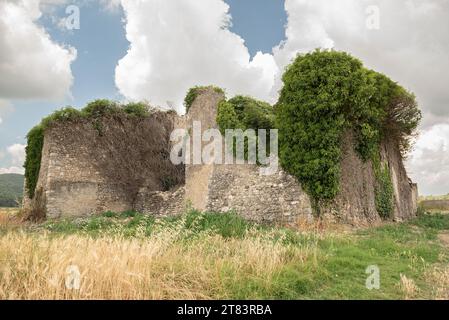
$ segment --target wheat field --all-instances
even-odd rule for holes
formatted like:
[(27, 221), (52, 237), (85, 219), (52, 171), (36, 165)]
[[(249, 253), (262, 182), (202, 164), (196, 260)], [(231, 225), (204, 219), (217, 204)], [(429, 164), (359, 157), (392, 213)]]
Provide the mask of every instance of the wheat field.
[[(0, 299), (198, 299), (229, 298), (222, 288), (228, 277), (238, 274), (243, 278), (250, 275), (269, 285), (273, 277), (282, 266), (290, 261), (303, 261), (313, 258), (313, 247), (295, 248), (273, 243), (268, 237), (250, 237), (239, 239), (230, 239), (226, 241), (219, 235), (205, 233), (188, 242), (178, 242), (179, 238), (187, 236), (180, 224), (171, 228), (162, 228), (150, 238), (138, 237), (131, 239), (118, 235), (93, 238), (80, 235), (59, 236), (53, 237), (47, 233), (31, 234), (20, 231), (8, 233), (0, 238), (0, 256), (1, 266)], [(79, 286), (74, 288), (70, 285), (70, 281), (79, 276)]]
[[(190, 213), (176, 219), (160, 219), (134, 213), (120, 214), (108, 213), (100, 216), (81, 219), (53, 221), (37, 224), (21, 223), (14, 211), (0, 211), (0, 299), (251, 299), (449, 299), (449, 251), (446, 245), (437, 241), (449, 231), (449, 217), (445, 215), (423, 216), (410, 223), (388, 225), (352, 232), (334, 233), (319, 226), (306, 232), (277, 227), (268, 227), (251, 224), (232, 214), (226, 215)], [(381, 265), (382, 283), (380, 290), (368, 290), (365, 285), (367, 265)]]

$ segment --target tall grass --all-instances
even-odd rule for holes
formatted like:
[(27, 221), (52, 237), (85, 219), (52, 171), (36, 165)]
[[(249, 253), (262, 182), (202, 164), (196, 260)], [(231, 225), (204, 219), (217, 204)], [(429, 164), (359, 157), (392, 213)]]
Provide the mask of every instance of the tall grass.
[[(11, 225), (11, 219), (0, 216), (0, 299), (302, 299), (367, 299), (448, 298), (448, 281), (449, 249), (437, 241), (439, 235), (449, 229), (449, 216), (424, 216), (409, 223), (389, 225), (348, 234), (327, 234), (321, 230), (317, 232), (300, 232), (283, 228), (262, 226), (249, 223), (234, 214), (206, 214), (191, 212), (181, 217), (160, 219), (131, 212), (119, 214), (109, 212), (97, 217), (54, 221), (39, 225)], [(381, 271), (381, 289), (369, 290), (365, 287), (366, 267), (377, 264)], [(73, 278), (73, 268), (80, 272), (78, 289), (65, 282)]]
[[(248, 235), (226, 238), (210, 229), (199, 230), (201, 224), (208, 223), (203, 220), (193, 221), (191, 215), (182, 219), (156, 224), (152, 228), (151, 237), (146, 237), (146, 223), (136, 227), (138, 233), (131, 237), (115, 226), (102, 233), (95, 233), (95, 238), (84, 234), (73, 234), (66, 236), (56, 236), (46, 231), (42, 233), (11, 232), (0, 238), (0, 299), (198, 299), (231, 298), (228, 293), (246, 289), (234, 287), (250, 277), (265, 295), (272, 290), (273, 279), (286, 264), (313, 259), (315, 247), (286, 245), (270, 232), (258, 235), (251, 235), (252, 231), (248, 229)], [(70, 275), (67, 268), (74, 266), (80, 271), (80, 289), (74, 290), (66, 287), (65, 282)]]

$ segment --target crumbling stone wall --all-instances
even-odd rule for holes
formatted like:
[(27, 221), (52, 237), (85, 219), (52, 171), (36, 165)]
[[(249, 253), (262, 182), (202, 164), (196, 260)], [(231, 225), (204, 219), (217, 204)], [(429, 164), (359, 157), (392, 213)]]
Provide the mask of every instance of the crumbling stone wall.
[[(312, 211), (309, 198), (294, 178), (282, 172), (267, 176), (259, 175), (259, 166), (246, 164), (186, 164), (186, 200), (193, 208), (204, 211), (218, 212), (227, 212), (233, 210), (250, 220), (261, 222), (294, 222), (300, 215), (312, 219)], [(208, 129), (219, 129), (216, 120), (219, 102), (225, 98), (223, 94), (210, 89), (202, 89), (198, 96), (191, 106), (186, 117), (187, 130), (191, 133), (193, 129), (193, 122), (201, 122), (201, 133)], [(193, 138), (192, 138), (190, 150), (193, 151)], [(202, 142), (203, 147), (210, 142)], [(192, 161), (193, 154), (189, 157)], [(223, 153), (227, 151), (223, 148)]]
[[(170, 134), (174, 128), (184, 128), (191, 134), (194, 120), (201, 122), (202, 130), (217, 128), (216, 119), (218, 104), (224, 98), (223, 94), (210, 89), (202, 89), (185, 117), (180, 117), (173, 113), (156, 112), (148, 119), (107, 117), (98, 124), (86, 119), (75, 123), (55, 125), (46, 131), (41, 166), (35, 199), (24, 199), (24, 205), (40, 216), (54, 218), (65, 216), (82, 216), (108, 211), (136, 210), (143, 213), (164, 216), (184, 213), (187, 207), (220, 213), (233, 210), (250, 220), (265, 222), (294, 223), (301, 219), (310, 221), (314, 219), (311, 200), (295, 178), (281, 170), (274, 175), (262, 176), (257, 165), (239, 165), (192, 164), (174, 166), (169, 159), (171, 147)], [(335, 200), (320, 210), (326, 219), (356, 224), (368, 224), (381, 221), (375, 205), (375, 177), (372, 164), (360, 160), (353, 147), (354, 143), (352, 135), (349, 131), (342, 141), (343, 147), (341, 166), (340, 191)], [(393, 141), (387, 140), (381, 144), (381, 160), (390, 170), (395, 194), (394, 219), (399, 220), (407, 219), (415, 215), (417, 206), (417, 187), (408, 179), (399, 149)]]
[(23, 202), (34, 216), (54, 218), (65, 216), (83, 216), (108, 211), (120, 212), (134, 209), (134, 205), (139, 192), (142, 188), (153, 191), (165, 191), (176, 185), (184, 184), (184, 166), (173, 166), (169, 158), (170, 138), (177, 116), (173, 113), (156, 112), (147, 118), (117, 116), (107, 117), (98, 120), (84, 119), (68, 123), (63, 122), (55, 124), (46, 130), (39, 177), (34, 199)]
[(257, 222), (278, 223), (295, 223), (300, 217), (309, 221), (313, 220), (312, 208), (309, 197), (302, 189), (295, 178), (282, 171), (280, 171), (273, 175), (260, 175), (259, 168), (255, 165), (246, 165), (220, 165), (214, 166), (209, 185), (208, 200), (206, 210), (214, 212), (225, 212), (230, 210), (234, 210), (246, 218)]
[(180, 214), (186, 211), (185, 192), (185, 186), (178, 186), (168, 191), (155, 191), (145, 187), (141, 188), (134, 204), (134, 210), (141, 213), (146, 214), (160, 216), (172, 216)]
[[(216, 118), (219, 102), (225, 99), (225, 95), (210, 88), (200, 89), (198, 96), (192, 104), (186, 117), (186, 129), (191, 138), (190, 141), (190, 158), (187, 162), (186, 167), (186, 198), (188, 202), (191, 202), (194, 208), (203, 211), (208, 209), (210, 187), (213, 188), (211, 181), (213, 177), (214, 164), (193, 164), (194, 158), (194, 153), (199, 151), (194, 149), (194, 122), (201, 123), (201, 130), (200, 134), (209, 129), (216, 129), (218, 126), (216, 122)], [(201, 141), (199, 145), (203, 148), (207, 143)]]
[(394, 219), (399, 221), (412, 218), (416, 215), (418, 203), (418, 189), (417, 184), (412, 182), (408, 176), (405, 168), (399, 146), (397, 142), (387, 137), (382, 143), (381, 148), (381, 157), (383, 162), (388, 164), (390, 171), (390, 175), (392, 179), (394, 192)]
[[(186, 170), (186, 198), (194, 208), (216, 212), (223, 212), (234, 210), (248, 219), (263, 222), (271, 222), (294, 223), (299, 219), (314, 220), (311, 200), (307, 194), (302, 188), (297, 179), (281, 170), (275, 175), (264, 176), (260, 175), (258, 165), (235, 165), (187, 165)], [(340, 191), (336, 198), (330, 203), (320, 207), (320, 211), (324, 218), (337, 222), (342, 222), (356, 224), (371, 224), (381, 220), (376, 208), (375, 197), (376, 180), (371, 162), (363, 162), (354, 150), (354, 140), (351, 132), (347, 132), (342, 142), (343, 148), (341, 164)], [(408, 219), (416, 214), (417, 204), (417, 186), (411, 182), (406, 173), (398, 147), (391, 140), (385, 140), (381, 146), (381, 162), (388, 165), (395, 193), (393, 219), (398, 220)], [(187, 116), (187, 127), (191, 129), (193, 121), (201, 121), (203, 130), (210, 128), (217, 128), (216, 119), (218, 102), (224, 98), (210, 89), (206, 89), (198, 97), (191, 107)]]

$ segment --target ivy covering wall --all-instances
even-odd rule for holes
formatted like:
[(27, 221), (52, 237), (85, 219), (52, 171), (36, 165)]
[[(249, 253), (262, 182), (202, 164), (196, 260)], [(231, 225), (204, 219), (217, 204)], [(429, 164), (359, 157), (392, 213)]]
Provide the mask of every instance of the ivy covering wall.
[[(279, 129), (280, 162), (284, 170), (297, 177), (314, 202), (316, 208), (319, 203), (334, 199), (339, 192), (340, 168), (343, 134), (349, 130), (355, 135), (354, 149), (363, 161), (372, 161), (376, 182), (376, 205), (379, 215), (385, 218), (389, 217), (393, 211), (394, 196), (389, 167), (380, 163), (380, 142), (387, 137), (397, 142), (398, 149), (404, 154), (409, 150), (412, 137), (421, 119), (421, 114), (414, 95), (384, 75), (364, 67), (361, 61), (344, 52), (316, 50), (310, 53), (298, 56), (286, 70), (282, 78), (284, 83), (278, 102), (274, 107), (264, 102), (248, 97), (239, 96), (221, 102), (218, 109), (217, 123), (224, 135), (226, 129)], [(245, 157), (247, 153), (247, 143), (245, 143)]]
[[(403, 153), (407, 152), (410, 146), (410, 142), (421, 118), (421, 114), (413, 95), (386, 76), (365, 68), (361, 61), (343, 52), (317, 50), (304, 55), (299, 55), (287, 69), (283, 77), (284, 84), (276, 108), (276, 126), (279, 130), (280, 158), (282, 167), (297, 178), (316, 203), (334, 199), (339, 190), (341, 147), (343, 134), (348, 130), (352, 130), (356, 138), (355, 150), (364, 161), (375, 159), (379, 154), (379, 144), (385, 136), (395, 140)], [(376, 198), (379, 213), (385, 217), (391, 214), (393, 193), (388, 169), (379, 165), (375, 169), (377, 181)]]

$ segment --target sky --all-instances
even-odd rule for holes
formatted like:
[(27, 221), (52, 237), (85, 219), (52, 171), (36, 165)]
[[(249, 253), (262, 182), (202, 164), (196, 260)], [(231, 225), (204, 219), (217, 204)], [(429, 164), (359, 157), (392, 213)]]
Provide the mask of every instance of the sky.
[(22, 173), (27, 132), (45, 116), (55, 110), (68, 105), (81, 108), (89, 101), (100, 98), (124, 101), (144, 100), (162, 108), (173, 108), (182, 113), (182, 102), (187, 89), (195, 85), (216, 85), (225, 89), (228, 96), (244, 94), (275, 103), (282, 84), (281, 77), (284, 69), (297, 54), (320, 48), (344, 50), (361, 59), (367, 67), (380, 71), (415, 93), (424, 115), (419, 137), (406, 163), (409, 174), (418, 183), (421, 194), (449, 194), (449, 56), (449, 38), (446, 34), (449, 29), (449, 0), (169, 0), (0, 0), (0, 173)]

